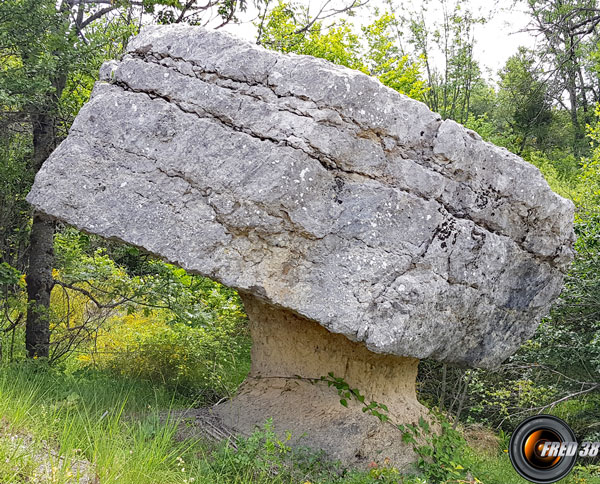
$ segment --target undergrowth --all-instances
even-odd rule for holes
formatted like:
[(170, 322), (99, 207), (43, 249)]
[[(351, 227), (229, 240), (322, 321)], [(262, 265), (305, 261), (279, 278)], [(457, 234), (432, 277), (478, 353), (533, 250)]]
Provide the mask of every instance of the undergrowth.
[[(423, 484), (441, 481), (416, 470), (414, 475), (402, 475), (394, 468), (372, 464), (367, 471), (345, 471), (341, 464), (327, 461), (324, 456), (309, 449), (293, 448), (289, 445), (289, 435), (276, 433), (270, 421), (252, 435), (236, 442), (237, 450), (226, 442), (215, 444), (201, 439), (180, 441), (175, 438), (177, 419), (169, 416), (198, 403), (156, 385), (132, 379), (110, 377), (96, 372), (81, 372), (69, 375), (32, 362), (0, 368), (0, 484), (65, 484), (79, 482), (110, 484), (191, 484), (293, 483), (352, 484), (382, 483)], [(457, 464), (469, 468), (472, 473), (464, 478), (444, 481), (449, 483), (473, 483), (475, 475), (485, 484), (517, 484), (526, 482), (517, 477), (501, 447), (495, 455), (487, 455), (465, 446)], [(600, 484), (597, 468), (577, 469), (565, 482), (571, 484)]]

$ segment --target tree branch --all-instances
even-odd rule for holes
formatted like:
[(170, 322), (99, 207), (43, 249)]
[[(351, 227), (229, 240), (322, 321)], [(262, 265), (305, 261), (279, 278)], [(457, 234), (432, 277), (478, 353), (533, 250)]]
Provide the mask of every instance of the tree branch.
[(99, 19), (108, 13), (116, 9), (118, 7), (116, 6), (109, 6), (111, 7), (106, 7), (97, 11), (82, 22), (79, 28), (80, 31), (86, 28), (89, 24), (98, 19)]

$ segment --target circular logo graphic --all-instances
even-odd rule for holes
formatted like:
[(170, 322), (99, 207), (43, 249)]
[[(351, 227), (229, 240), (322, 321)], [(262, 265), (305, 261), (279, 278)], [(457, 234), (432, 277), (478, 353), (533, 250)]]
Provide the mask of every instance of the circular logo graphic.
[(576, 462), (578, 446), (574, 433), (566, 423), (557, 417), (546, 415), (538, 415), (524, 420), (515, 430), (511, 438), (509, 446), (509, 456), (515, 470), (523, 477), (531, 482), (543, 484), (556, 482), (566, 476), (571, 470)]

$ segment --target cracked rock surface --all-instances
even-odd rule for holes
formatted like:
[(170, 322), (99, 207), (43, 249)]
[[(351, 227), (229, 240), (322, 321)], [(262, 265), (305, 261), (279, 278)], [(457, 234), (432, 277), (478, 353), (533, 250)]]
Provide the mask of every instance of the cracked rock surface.
[(58, 147), (39, 172), (28, 200), (40, 211), (86, 231), (139, 246), (167, 260), (321, 324), (327, 329), (364, 344), (373, 352), (489, 367), (500, 363), (528, 338), (561, 290), (563, 276), (573, 256), (573, 205), (550, 190), (537, 168), (452, 121), (443, 121), (423, 104), (392, 91), (366, 75), (310, 57), (274, 53), (224, 34), (187, 25), (148, 27), (131, 42), (122, 61), (105, 63), (91, 99), (79, 113), (67, 139)]

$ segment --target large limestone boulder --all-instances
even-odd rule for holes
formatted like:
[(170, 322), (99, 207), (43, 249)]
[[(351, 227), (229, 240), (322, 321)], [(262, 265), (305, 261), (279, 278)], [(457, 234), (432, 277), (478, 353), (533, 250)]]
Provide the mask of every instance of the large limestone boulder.
[[(424, 104), (403, 96), (361, 73), (306, 56), (280, 55), (220, 33), (178, 25), (146, 28), (130, 45), (122, 61), (105, 64), (90, 101), (82, 108), (69, 135), (45, 163), (28, 198), (37, 210), (88, 232), (133, 244), (176, 264), (240, 290), (248, 310), (255, 344), (251, 377), (269, 376), (271, 392), (289, 376), (318, 377), (333, 371), (410, 419), (424, 410), (415, 400), (414, 383), (417, 359), (428, 358), (455, 364), (486, 367), (497, 365), (530, 336), (558, 293), (573, 253), (573, 204), (552, 192), (538, 170), (515, 155), (482, 141), (475, 133), (430, 111)], [(254, 405), (252, 419), (242, 409), (267, 391), (265, 380), (245, 385), (236, 413), (249, 421), (269, 416), (270, 408)], [(365, 427), (356, 426), (353, 451), (365, 448)], [(286, 421), (292, 428), (300, 413), (290, 409)]]

